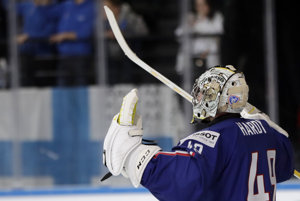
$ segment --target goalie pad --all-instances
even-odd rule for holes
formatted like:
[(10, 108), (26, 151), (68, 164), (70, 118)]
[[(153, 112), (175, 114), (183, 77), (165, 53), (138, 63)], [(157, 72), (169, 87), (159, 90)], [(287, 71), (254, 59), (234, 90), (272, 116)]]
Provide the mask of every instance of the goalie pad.
[(141, 181), (142, 176), (145, 169), (147, 165), (152, 158), (157, 152), (161, 150), (162, 149), (158, 146), (148, 145), (141, 144), (135, 148), (129, 155), (125, 162), (125, 168), (124, 170), (125, 174), (123, 173), (124, 176), (129, 178), (134, 187), (138, 187)]

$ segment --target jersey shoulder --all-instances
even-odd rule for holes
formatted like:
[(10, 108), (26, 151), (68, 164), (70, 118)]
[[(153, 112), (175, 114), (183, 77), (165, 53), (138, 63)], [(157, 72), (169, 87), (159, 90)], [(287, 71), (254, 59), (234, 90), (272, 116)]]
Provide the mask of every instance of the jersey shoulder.
[(214, 148), (218, 142), (218, 141), (223, 140), (220, 138), (228, 138), (232, 140), (232, 142), (235, 137), (234, 137), (238, 131), (234, 123), (239, 119), (229, 119), (222, 121), (205, 128), (194, 133), (181, 140), (180, 139), (179, 145), (185, 144), (183, 143), (191, 140), (199, 142), (211, 148)]
[(220, 135), (221, 134), (215, 131), (209, 130), (202, 130), (197, 132), (196, 132), (181, 140), (180, 140), (179, 144), (181, 145), (185, 143), (184, 142), (191, 140), (196, 141), (208, 146), (209, 147), (214, 148), (219, 138)]

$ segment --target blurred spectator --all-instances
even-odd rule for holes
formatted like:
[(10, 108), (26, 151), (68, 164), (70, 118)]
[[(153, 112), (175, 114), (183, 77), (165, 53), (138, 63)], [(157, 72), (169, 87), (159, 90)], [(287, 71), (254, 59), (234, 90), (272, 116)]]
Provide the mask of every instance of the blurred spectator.
[[(138, 47), (141, 45), (140, 41), (141, 37), (148, 35), (148, 29), (144, 20), (141, 16), (135, 13), (132, 9), (129, 4), (125, 3), (120, 0), (105, 0), (103, 5), (106, 5), (111, 9), (114, 14), (116, 18), (122, 33), (131, 47), (137, 51)], [(123, 82), (134, 82), (133, 69), (133, 63), (124, 58), (124, 54), (115, 39), (107, 20), (105, 14), (104, 18), (106, 19), (105, 34), (107, 41), (108, 67), (108, 71), (109, 83), (112, 84)]]
[(6, 13), (4, 8), (3, 7), (2, 3), (0, 3), (0, 88), (2, 88), (6, 87), (7, 81), (7, 68), (6, 63), (7, 51), (7, 47), (6, 43), (7, 39), (7, 35), (6, 18)]
[(5, 45), (7, 35), (6, 18), (6, 12), (4, 8), (3, 7), (2, 3), (0, 3), (0, 58), (6, 56), (6, 43)]
[[(22, 21), (22, 29), (21, 33), (17, 37), (17, 43), (19, 44), (19, 48), (21, 57), (20, 73), (21, 81), (21, 86), (32, 86), (36, 84), (35, 81), (36, 64), (35, 60), (37, 56), (48, 56), (54, 54), (54, 47), (50, 45), (47, 39), (50, 35), (54, 33), (56, 28), (56, 23), (47, 16), (47, 11), (54, 6), (54, 0), (31, 0), (26, 2), (16, 3), (16, 9), (17, 15), (21, 17)], [(6, 0), (3, 2), (7, 10), (8, 7), (8, 1)]]
[[(186, 25), (181, 25), (175, 32), (178, 37), (182, 36), (187, 31), (192, 36), (191, 47), (191, 53), (193, 58), (194, 66), (197, 67), (206, 67), (200, 70), (205, 72), (206, 68), (221, 64), (220, 63), (219, 48), (219, 39), (220, 39), (218, 35), (223, 33), (223, 17), (221, 13), (217, 11), (213, 4), (212, 0), (195, 0), (194, 5), (195, 11), (188, 15)], [(181, 48), (177, 58), (176, 70), (180, 73), (182, 73), (184, 66), (184, 58), (183, 49)]]
[(60, 58), (58, 66), (58, 86), (74, 86), (78, 85), (80, 86), (88, 84), (88, 77), (92, 72), (91, 57), (93, 52), (91, 43), (93, 35), (93, 28), (95, 15), (94, 10), (94, 4), (93, 0), (73, 0), (60, 3), (56, 8), (51, 11), (51, 16), (59, 20), (58, 24), (57, 33), (50, 37), (50, 43), (57, 43), (57, 48)]
[(20, 50), (22, 54), (34, 56), (39, 55), (49, 55), (53, 54), (53, 48), (47, 41), (48, 37), (54, 33), (56, 29), (56, 25), (55, 21), (51, 20), (47, 15), (48, 10), (52, 8), (54, 5), (52, 0), (33, 0), (31, 1), (17, 4), (17, 14), (22, 16), (23, 24), (22, 33), (18, 35), (17, 40), (18, 44), (20, 44)]

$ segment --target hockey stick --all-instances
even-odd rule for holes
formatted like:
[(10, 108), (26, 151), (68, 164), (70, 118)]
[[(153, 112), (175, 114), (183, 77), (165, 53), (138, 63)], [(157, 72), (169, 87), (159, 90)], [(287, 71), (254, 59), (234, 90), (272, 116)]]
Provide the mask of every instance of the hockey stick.
[(104, 6), (105, 11), (110, 25), (115, 37), (121, 48), (124, 52), (127, 57), (139, 66), (155, 77), (163, 83), (179, 94), (183, 97), (190, 102), (192, 102), (192, 96), (181, 88), (155, 70), (143, 61), (138, 57), (136, 55), (130, 48), (126, 42), (121, 32), (113, 13), (107, 6)]
[(299, 179), (300, 179), (300, 172), (299, 172), (296, 170), (294, 170), (294, 176)]
[[(104, 7), (105, 11), (110, 25), (116, 39), (121, 48), (127, 57), (132, 61), (152, 75), (166, 85), (191, 103), (192, 103), (192, 96), (184, 90), (164, 76), (155, 70), (150, 66), (140, 59), (131, 49), (128, 45), (121, 32), (117, 22), (113, 13), (109, 7), (105, 6)], [(257, 109), (253, 106), (251, 104), (247, 103), (247, 113), (251, 114), (252, 113), (256, 113)]]
[[(145, 70), (163, 83), (176, 92), (191, 103), (192, 103), (192, 96), (184, 90), (161, 74), (155, 70), (150, 66), (140, 59), (131, 49), (128, 45), (121, 32), (118, 24), (113, 13), (109, 7), (105, 6), (104, 5), (104, 9), (108, 20), (115, 37), (118, 43), (125, 54), (129, 59)], [(247, 108), (245, 112), (249, 114), (255, 113), (258, 111), (255, 107), (248, 103), (247, 102), (246, 108)], [(294, 170), (294, 176), (300, 179), (300, 173), (296, 170)], [(243, 115), (243, 113), (240, 114)]]

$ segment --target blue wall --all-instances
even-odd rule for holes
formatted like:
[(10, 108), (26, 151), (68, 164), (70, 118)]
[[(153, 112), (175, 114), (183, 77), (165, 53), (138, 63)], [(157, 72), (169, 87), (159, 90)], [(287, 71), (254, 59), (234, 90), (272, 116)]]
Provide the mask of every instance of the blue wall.
[[(22, 175), (26, 177), (36, 177), (49, 176), (53, 178), (55, 184), (87, 184), (91, 183), (91, 178), (97, 176), (101, 177), (107, 170), (102, 164), (102, 146), (103, 142), (99, 141), (95, 141), (91, 140), (90, 121), (89, 95), (88, 88), (54, 88), (52, 91), (52, 141), (46, 141), (39, 140), (33, 141), (21, 141), (21, 149)], [(12, 142), (8, 141), (0, 141), (0, 176), (12, 176), (13, 172), (12, 162), (13, 156)], [(165, 150), (170, 150), (172, 146), (172, 138), (168, 137), (160, 137), (158, 138), (151, 138), (157, 141), (160, 146)], [(30, 113), (27, 117), (30, 118)]]

